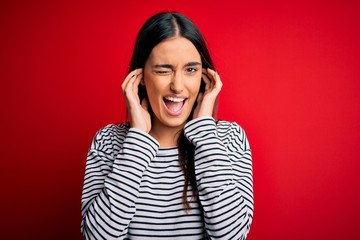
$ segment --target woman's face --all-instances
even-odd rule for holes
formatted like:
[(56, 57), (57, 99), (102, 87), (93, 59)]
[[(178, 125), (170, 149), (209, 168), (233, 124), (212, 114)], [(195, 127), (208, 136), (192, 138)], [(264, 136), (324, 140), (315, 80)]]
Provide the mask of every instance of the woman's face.
[(151, 107), (154, 114), (153, 118), (152, 127), (160, 128), (165, 127), (182, 127), (186, 122), (196, 101), (200, 86), (202, 74), (202, 64), (200, 54), (192, 43), (184, 37), (172, 37), (161, 42), (153, 48), (151, 53), (144, 66), (144, 82)]

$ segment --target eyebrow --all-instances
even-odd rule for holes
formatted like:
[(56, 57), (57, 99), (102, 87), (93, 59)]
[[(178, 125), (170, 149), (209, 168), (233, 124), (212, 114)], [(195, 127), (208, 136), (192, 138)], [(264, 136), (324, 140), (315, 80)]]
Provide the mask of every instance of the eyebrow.
[[(154, 67), (157, 68), (165, 68), (174, 69), (174, 66), (170, 64), (155, 64)], [(201, 65), (201, 63), (199, 62), (193, 61), (195, 62), (189, 62), (185, 65), (186, 67), (193, 66)]]
[(186, 66), (194, 66), (201, 65), (201, 63), (199, 62), (190, 62), (185, 65)]
[(169, 64), (155, 64), (154, 67), (157, 68), (166, 68), (173, 69), (173, 65)]

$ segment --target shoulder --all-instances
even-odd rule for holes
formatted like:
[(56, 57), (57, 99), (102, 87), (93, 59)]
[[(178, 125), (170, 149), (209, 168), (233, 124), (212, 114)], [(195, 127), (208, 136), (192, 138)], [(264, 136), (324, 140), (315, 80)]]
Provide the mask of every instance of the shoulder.
[(221, 120), (220, 120), (216, 122), (216, 127), (218, 136), (224, 143), (229, 148), (235, 148), (234, 150), (240, 151), (239, 150), (245, 151), (246, 150), (250, 150), (250, 146), (245, 132), (243, 128), (238, 124), (236, 122), (232, 122)]
[(106, 149), (110, 147), (112, 148), (117, 146), (121, 146), (129, 130), (129, 124), (127, 123), (120, 123), (118, 124), (110, 124), (98, 130), (93, 139), (93, 141), (91, 145), (91, 149), (95, 149), (99, 150)]

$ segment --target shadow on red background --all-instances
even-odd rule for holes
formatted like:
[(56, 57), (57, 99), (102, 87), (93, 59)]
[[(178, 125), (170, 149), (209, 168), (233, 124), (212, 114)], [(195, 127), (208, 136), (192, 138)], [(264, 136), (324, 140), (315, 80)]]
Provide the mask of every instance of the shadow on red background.
[(359, 185), (360, 99), (359, 59), (360, 25), (359, 4), (351, 1), (314, 2), (293, 4), (277, 2), (220, 1), (215, 3), (200, 1), (180, 1), (176, 4), (165, 1), (132, 1), (125, 3), (115, 1), (78, 3), (58, 1), (2, 1), (0, 7), (1, 141), (1, 239), (80, 239), (80, 201), (87, 148), (95, 132), (104, 125), (125, 120), (125, 110), (120, 85), (126, 73), (135, 36), (141, 25), (151, 14), (163, 10), (181, 11), (195, 21), (205, 36), (224, 84), (220, 99), (220, 118), (236, 121), (245, 128), (253, 150), (255, 199), (255, 217), (248, 239), (359, 239), (358, 223), (360, 195), (358, 189)]

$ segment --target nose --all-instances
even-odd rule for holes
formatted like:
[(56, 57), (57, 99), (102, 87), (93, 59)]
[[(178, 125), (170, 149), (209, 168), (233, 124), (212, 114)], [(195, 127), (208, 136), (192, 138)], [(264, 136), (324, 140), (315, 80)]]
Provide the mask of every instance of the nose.
[(183, 90), (183, 77), (180, 72), (174, 72), (170, 85), (170, 90), (175, 93), (181, 93)]

